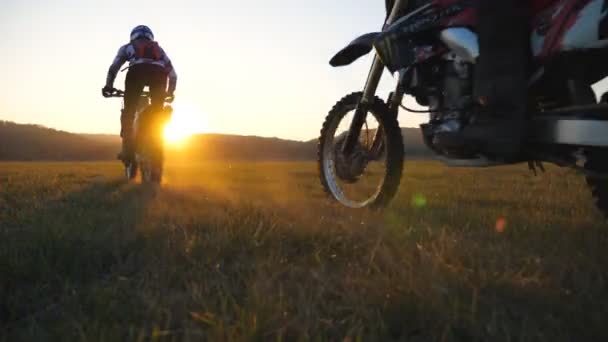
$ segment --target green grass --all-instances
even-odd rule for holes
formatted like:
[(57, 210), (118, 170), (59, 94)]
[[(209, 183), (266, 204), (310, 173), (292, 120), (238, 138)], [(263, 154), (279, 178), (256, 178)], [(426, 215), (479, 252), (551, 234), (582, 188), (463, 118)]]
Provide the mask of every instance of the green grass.
[(535, 177), (523, 166), (493, 169), (449, 169), (430, 162), (406, 163), (401, 189), (391, 207), (381, 212), (351, 211), (327, 201), (318, 184), (314, 163), (237, 163), (169, 164), (166, 183), (160, 190), (123, 182), (117, 163), (0, 163), (0, 341), (80, 340), (85, 341), (311, 340), (482, 341), (607, 341), (608, 297), (608, 227), (595, 209), (583, 179), (566, 169), (550, 168), (548, 174)]

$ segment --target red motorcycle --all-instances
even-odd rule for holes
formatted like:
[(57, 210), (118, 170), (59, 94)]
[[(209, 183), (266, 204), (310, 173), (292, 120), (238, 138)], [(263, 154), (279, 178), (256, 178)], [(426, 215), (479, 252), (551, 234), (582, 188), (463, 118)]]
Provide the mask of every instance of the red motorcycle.
[[(421, 126), (423, 140), (440, 161), (449, 166), (484, 167), (527, 162), (531, 169), (542, 168), (542, 161), (579, 169), (584, 172), (600, 209), (608, 215), (608, 106), (605, 95), (599, 102), (590, 86), (608, 76), (608, 0), (531, 0), (532, 21), (530, 41), (534, 68), (529, 75), (528, 108), (529, 132), (521, 156), (507, 162), (499, 155), (488, 155), (475, 146), (456, 148), (438, 145), (433, 136), (454, 122), (467, 124), (473, 87), (473, 76), (479, 51), (478, 37), (476, 33), (476, 12), (471, 1), (445, 0), (426, 1), (420, 6), (414, 1), (396, 0), (381, 32), (368, 33), (356, 39), (332, 58), (331, 66), (347, 65), (375, 49), (376, 53), (364, 90), (346, 96), (335, 105), (325, 120), (319, 141), (318, 156), (322, 184), (329, 195), (344, 205), (353, 208), (386, 206), (396, 193), (401, 179), (404, 155), (404, 145), (397, 117), (405, 95), (410, 95), (429, 110), (409, 112), (424, 112), (429, 114), (429, 122)], [(398, 84), (386, 102), (374, 95), (385, 68), (398, 75)]]

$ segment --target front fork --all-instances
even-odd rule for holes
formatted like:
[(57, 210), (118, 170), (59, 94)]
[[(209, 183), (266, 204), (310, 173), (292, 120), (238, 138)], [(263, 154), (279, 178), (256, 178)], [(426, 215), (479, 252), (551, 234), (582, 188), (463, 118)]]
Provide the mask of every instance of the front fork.
[[(345, 141), (342, 147), (342, 152), (349, 157), (358, 143), (361, 129), (366, 120), (370, 105), (373, 100), (384, 70), (384, 65), (376, 53), (363, 91), (363, 95), (354, 113), (352, 121)], [(408, 0), (396, 0), (391, 12), (384, 25), (385, 27), (393, 23), (398, 17), (400, 11), (403, 6), (407, 6)], [(376, 132), (373, 144), (372, 151), (377, 151), (381, 148), (383, 132), (382, 127), (379, 127)], [(396, 99), (390, 99), (391, 113), (396, 113), (399, 104), (403, 95), (399, 95), (399, 91), (391, 95), (391, 98), (397, 97), (399, 101), (394, 109), (392, 106)]]
[[(384, 146), (384, 128), (381, 124), (376, 131), (370, 151), (371, 156), (374, 160), (380, 157), (382, 154)], [(391, 92), (388, 99), (388, 103), (389, 111), (387, 114), (395, 118), (398, 114), (399, 108), (403, 98), (403, 93), (399, 86), (395, 92)]]

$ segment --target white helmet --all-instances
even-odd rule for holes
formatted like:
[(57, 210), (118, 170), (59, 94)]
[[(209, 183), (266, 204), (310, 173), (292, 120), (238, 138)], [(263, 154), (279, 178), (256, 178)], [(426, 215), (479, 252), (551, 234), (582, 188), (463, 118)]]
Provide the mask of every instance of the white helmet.
[(152, 31), (148, 26), (142, 25), (140, 25), (136, 27), (131, 31), (130, 40), (132, 41), (143, 38), (150, 40), (154, 40), (154, 36)]

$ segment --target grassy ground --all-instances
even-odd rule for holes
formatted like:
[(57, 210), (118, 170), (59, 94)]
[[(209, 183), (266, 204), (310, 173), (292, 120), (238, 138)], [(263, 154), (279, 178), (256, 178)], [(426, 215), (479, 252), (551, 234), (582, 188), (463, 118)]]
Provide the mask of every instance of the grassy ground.
[(167, 182), (160, 191), (121, 181), (121, 168), (115, 163), (0, 163), (0, 341), (78, 340), (89, 341), (275, 340), (516, 341), (607, 341), (608, 297), (608, 227), (595, 209), (582, 178), (566, 170), (551, 168), (547, 175), (535, 177), (523, 166), (485, 170), (448, 169), (432, 162), (407, 163), (401, 189), (391, 208), (379, 213), (347, 210), (324, 200), (313, 163), (220, 164), (168, 165)]

